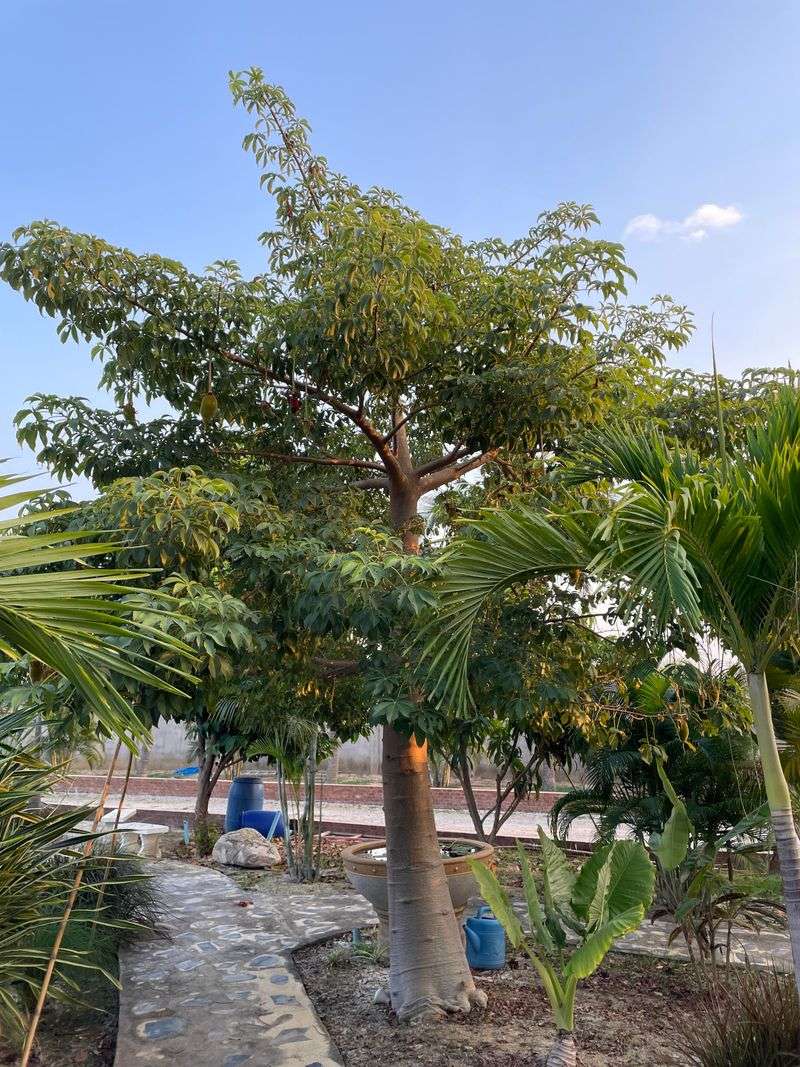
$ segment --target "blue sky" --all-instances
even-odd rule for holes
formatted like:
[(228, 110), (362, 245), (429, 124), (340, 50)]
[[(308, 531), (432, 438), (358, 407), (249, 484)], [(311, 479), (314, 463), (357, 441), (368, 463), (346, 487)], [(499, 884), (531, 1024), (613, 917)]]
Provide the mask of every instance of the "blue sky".
[[(592, 2), (404, 3), (219, 0), (5, 0), (0, 6), (0, 133), (0, 236), (27, 221), (45, 216), (141, 251), (159, 251), (199, 268), (217, 258), (237, 258), (251, 272), (264, 264), (256, 236), (269, 223), (270, 205), (258, 188), (255, 164), (239, 150), (248, 117), (232, 108), (226, 86), (227, 69), (258, 65), (284, 86), (314, 127), (314, 145), (359, 182), (394, 187), (428, 217), (468, 236), (520, 234), (546, 208), (566, 199), (592, 202), (601, 217), (605, 237), (624, 241), (639, 277), (636, 298), (666, 291), (695, 310), (699, 332), (676, 362), (701, 368), (709, 365), (709, 319), (715, 312), (718, 356), (728, 374), (752, 365), (800, 363), (796, 338), (800, 273), (800, 3), (776, 0), (762, 7), (744, 2)], [(0, 455), (14, 457), (17, 470), (34, 466), (15, 444), (10, 419), (33, 390), (94, 396), (97, 373), (84, 347), (59, 345), (51, 323), (7, 289), (0, 289)]]

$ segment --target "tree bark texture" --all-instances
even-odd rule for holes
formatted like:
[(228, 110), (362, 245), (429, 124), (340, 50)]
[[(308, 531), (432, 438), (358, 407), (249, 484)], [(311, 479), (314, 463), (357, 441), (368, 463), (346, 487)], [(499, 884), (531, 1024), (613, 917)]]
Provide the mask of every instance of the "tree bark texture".
[(772, 719), (769, 694), (764, 673), (752, 673), (747, 676), (756, 733), (780, 867), (796, 984), (800, 997), (800, 843), (794, 821), (790, 793), (778, 752)]
[(209, 753), (203, 757), (198, 777), (195, 808), (195, 829), (201, 825), (206, 826), (208, 819), (209, 803), (214, 784), (212, 777), (215, 762), (214, 755)]
[(557, 1038), (543, 1062), (543, 1067), (577, 1067), (577, 1048), (573, 1032), (563, 1030), (558, 1032)]
[(487, 996), (476, 988), (465, 957), (460, 930), (454, 913), (436, 833), (428, 771), (426, 746), (385, 726), (383, 767), (387, 846), (387, 884), (389, 903), (390, 965), (389, 992), (392, 1006), (401, 1020), (438, 1016), (448, 1012), (468, 1012), (474, 1004), (484, 1006)]

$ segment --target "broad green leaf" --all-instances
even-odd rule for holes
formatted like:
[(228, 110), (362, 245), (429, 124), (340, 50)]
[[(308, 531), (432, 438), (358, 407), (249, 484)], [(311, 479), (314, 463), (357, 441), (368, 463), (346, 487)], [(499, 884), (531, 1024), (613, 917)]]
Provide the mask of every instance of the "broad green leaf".
[(640, 906), (645, 909), (651, 904), (655, 877), (653, 865), (645, 849), (638, 841), (617, 841), (612, 846), (598, 876), (595, 894), (588, 909), (587, 920), (593, 927), (599, 927), (618, 914), (624, 913), (633, 907)]
[(681, 864), (687, 855), (692, 827), (684, 802), (679, 798), (667, 775), (661, 760), (656, 760), (656, 768), (666, 794), (673, 806), (673, 809), (658, 840), (653, 842), (653, 850), (656, 854), (662, 867), (666, 871), (674, 870)]
[(571, 902), (573, 890), (576, 880), (576, 876), (569, 864), (563, 851), (548, 837), (543, 828), (539, 827), (539, 837), (544, 863), (544, 883), (546, 904), (553, 906), (569, 907)]
[(526, 851), (522, 843), (518, 841), (517, 848), (532, 933), (544, 950), (550, 953), (555, 951), (555, 943), (545, 923), (535, 883)]
[(679, 800), (674, 806), (661, 835), (652, 842), (652, 846), (662, 868), (666, 871), (674, 870), (682, 863), (688, 852), (691, 824), (683, 801)]
[(574, 913), (581, 919), (586, 920), (589, 906), (595, 894), (598, 876), (612, 847), (612, 843), (597, 848), (581, 867), (574, 885), (571, 903)]
[(473, 874), (477, 881), (482, 895), (498, 920), (502, 924), (513, 947), (518, 948), (524, 943), (524, 934), (518, 918), (513, 910), (509, 897), (492, 871), (481, 862), (477, 860), (469, 860), (469, 864)]
[(643, 920), (645, 912), (643, 907), (639, 905), (617, 915), (610, 919), (591, 934), (586, 939), (573, 953), (564, 970), (564, 977), (580, 979), (587, 977), (595, 971), (616, 939), (637, 928)]

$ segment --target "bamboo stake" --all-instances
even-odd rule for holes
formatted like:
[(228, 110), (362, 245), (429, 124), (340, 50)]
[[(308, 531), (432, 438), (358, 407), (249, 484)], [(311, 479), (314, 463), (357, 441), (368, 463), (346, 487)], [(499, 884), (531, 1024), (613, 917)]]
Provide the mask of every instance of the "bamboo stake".
[(116, 847), (115, 836), (121, 820), (121, 815), (125, 801), (131, 775), (134, 756), (134, 751), (130, 748), (126, 774), (120, 798), (119, 805), (116, 812), (112, 832), (110, 836), (110, 854), (106, 864), (103, 880), (99, 890), (95, 907), (97, 913), (92, 923), (92, 937), (96, 928), (97, 922), (112, 864), (114, 856), (112, 850)]
[[(94, 843), (93, 839), (85, 842), (83, 851), (84, 863), (80, 864), (75, 874), (72, 887), (56, 935), (22, 1051), (19, 1067), (28, 1067), (41, 1016), (67, 925), (77, 897), (83, 877), (85, 862), (92, 854)], [(98, 804), (93, 819), (91, 833), (95, 832), (102, 816), (122, 743), (120, 738), (117, 744)]]

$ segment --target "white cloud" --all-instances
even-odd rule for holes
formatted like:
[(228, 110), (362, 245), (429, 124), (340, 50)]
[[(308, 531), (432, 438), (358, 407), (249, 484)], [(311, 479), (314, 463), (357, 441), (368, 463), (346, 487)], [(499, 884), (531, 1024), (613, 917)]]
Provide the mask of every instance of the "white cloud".
[(654, 241), (666, 236), (678, 236), (687, 241), (698, 242), (705, 239), (710, 231), (728, 228), (738, 224), (744, 217), (741, 211), (733, 205), (723, 206), (711, 203), (701, 205), (682, 220), (663, 219), (651, 213), (647, 213), (635, 216), (628, 223), (624, 231), (625, 235), (635, 237), (645, 241)]

